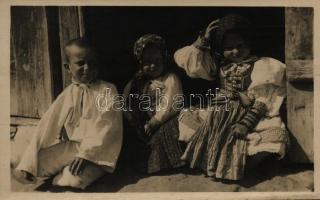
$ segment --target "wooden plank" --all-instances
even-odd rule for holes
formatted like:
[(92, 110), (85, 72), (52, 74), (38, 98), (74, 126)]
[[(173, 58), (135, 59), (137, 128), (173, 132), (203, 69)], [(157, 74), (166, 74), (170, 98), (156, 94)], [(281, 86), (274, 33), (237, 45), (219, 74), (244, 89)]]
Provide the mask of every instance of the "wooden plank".
[(47, 6), (46, 8), (46, 12), (48, 28), (48, 40), (50, 61), (52, 76), (52, 81), (53, 85), (52, 85), (54, 97), (55, 98), (61, 93), (63, 89), (62, 72), (61, 55), (61, 51), (59, 33), (59, 18), (58, 7), (56, 6)]
[(287, 69), (287, 126), (292, 136), (291, 143), (291, 148), (288, 156), (289, 160), (296, 162), (305, 163), (313, 162), (313, 136), (314, 132), (313, 127), (313, 8), (287, 8), (285, 10), (285, 32), (286, 36), (285, 45), (285, 54)]
[(303, 163), (314, 162), (313, 149), (314, 130), (313, 127), (313, 90), (312, 85), (308, 84), (301, 86), (301, 83), (288, 83), (287, 91), (288, 95), (287, 100), (287, 125), (288, 129), (292, 135), (291, 146), (291, 150), (288, 155), (291, 161)]
[(286, 7), (285, 10), (285, 50), (286, 60), (313, 60), (313, 8), (294, 8)]
[(312, 81), (313, 79), (313, 60), (286, 60), (287, 70), (287, 80), (290, 82)]
[(63, 66), (63, 64), (67, 63), (65, 56), (64, 48), (67, 42), (70, 40), (84, 35), (84, 25), (81, 8), (79, 7), (73, 6), (67, 7), (63, 6), (65, 7), (59, 7), (59, 26), (60, 32), (59, 30), (60, 42), (61, 49), (62, 67), (62, 71), (63, 87), (64, 87), (68, 86), (71, 82), (71, 77), (69, 73)]
[(10, 90), (11, 104), (11, 115), (39, 118), (47, 110), (53, 99), (50, 64), (49, 56), (47, 22), (45, 8), (40, 6), (36, 7), (15, 7), (14, 5), (11, 9), (11, 64), (10, 68), (11, 74), (10, 80), (11, 80)]
[(10, 119), (10, 125), (17, 126), (37, 126), (38, 122), (39, 124), (40, 119), (36, 118), (19, 117), (17, 116), (11, 116)]

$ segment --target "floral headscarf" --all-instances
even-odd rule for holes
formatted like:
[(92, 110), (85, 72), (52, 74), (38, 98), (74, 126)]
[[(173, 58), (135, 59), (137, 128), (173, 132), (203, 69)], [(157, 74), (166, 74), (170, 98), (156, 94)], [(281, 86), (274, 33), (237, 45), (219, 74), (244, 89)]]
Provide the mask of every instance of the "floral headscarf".
[(164, 40), (161, 36), (154, 34), (148, 34), (144, 35), (137, 40), (134, 45), (134, 54), (141, 65), (142, 54), (144, 49), (147, 45), (152, 44), (158, 47), (161, 51), (165, 62), (167, 61), (168, 57), (168, 53), (166, 47), (165, 41)]

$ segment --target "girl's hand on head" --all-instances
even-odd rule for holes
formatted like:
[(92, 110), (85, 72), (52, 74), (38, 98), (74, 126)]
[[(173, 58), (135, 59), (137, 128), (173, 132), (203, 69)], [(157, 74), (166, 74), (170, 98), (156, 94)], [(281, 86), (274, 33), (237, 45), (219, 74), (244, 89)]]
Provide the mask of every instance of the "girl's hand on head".
[(211, 36), (212, 33), (219, 27), (218, 25), (219, 19), (213, 21), (207, 26), (204, 37), (209, 40)]

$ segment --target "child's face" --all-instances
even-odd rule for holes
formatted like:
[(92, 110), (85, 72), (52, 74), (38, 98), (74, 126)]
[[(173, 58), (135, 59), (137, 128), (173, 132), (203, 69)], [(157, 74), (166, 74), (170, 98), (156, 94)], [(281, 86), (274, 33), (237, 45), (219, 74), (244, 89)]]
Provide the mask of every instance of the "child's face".
[(142, 60), (142, 69), (143, 73), (154, 78), (160, 76), (163, 71), (164, 67), (163, 56), (160, 49), (155, 46), (151, 45), (152, 46), (146, 46), (144, 50), (143, 49)]
[(238, 34), (232, 33), (227, 33), (225, 37), (223, 43), (223, 56), (228, 60), (232, 62), (238, 62), (242, 61), (248, 57), (250, 53), (250, 49), (242, 37)]
[(87, 83), (97, 78), (98, 70), (97, 59), (93, 53), (92, 50), (80, 47), (76, 45), (71, 45), (71, 46), (67, 48), (69, 62), (68, 69), (72, 75), (75, 80), (80, 82), (83, 83)]

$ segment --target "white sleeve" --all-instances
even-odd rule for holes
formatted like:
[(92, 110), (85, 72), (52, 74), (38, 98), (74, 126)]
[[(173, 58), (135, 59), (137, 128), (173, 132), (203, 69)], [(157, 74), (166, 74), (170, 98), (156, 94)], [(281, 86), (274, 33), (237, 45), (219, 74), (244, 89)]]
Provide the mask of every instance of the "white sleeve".
[(192, 78), (201, 78), (207, 80), (214, 80), (217, 69), (217, 68), (213, 59), (210, 53), (210, 51), (206, 50), (201, 50), (192, 45), (181, 48), (174, 53), (174, 59), (177, 65), (185, 70), (188, 76)]
[(252, 82), (248, 89), (248, 95), (252, 97), (257, 101), (264, 103), (267, 107), (267, 111), (266, 115), (270, 117), (279, 115), (279, 110), (282, 103), (286, 95), (285, 74), (285, 65), (279, 61), (271, 58), (263, 58), (256, 62), (254, 66), (253, 70), (251, 74), (251, 78)]
[(173, 107), (175, 95), (181, 95), (183, 94), (182, 85), (180, 80), (177, 75), (173, 74), (170, 74), (164, 82), (164, 86), (165, 86), (164, 90), (162, 94), (164, 98), (161, 99), (160, 104), (157, 108), (156, 114), (152, 117), (155, 119), (160, 122), (162, 122), (166, 120), (173, 112), (177, 112)]

